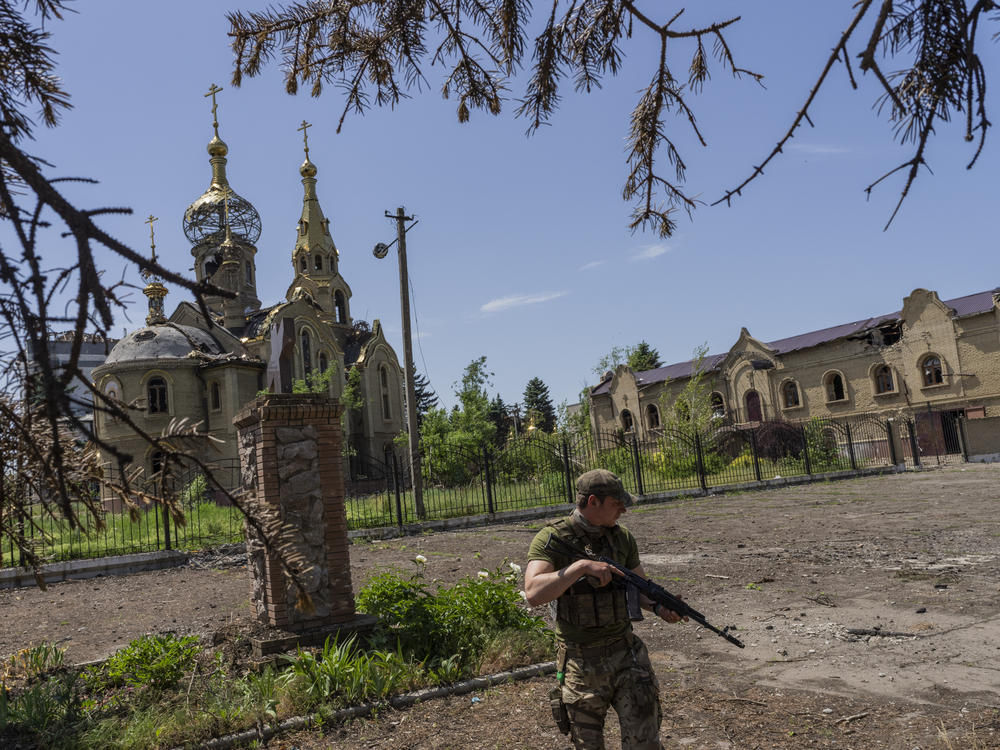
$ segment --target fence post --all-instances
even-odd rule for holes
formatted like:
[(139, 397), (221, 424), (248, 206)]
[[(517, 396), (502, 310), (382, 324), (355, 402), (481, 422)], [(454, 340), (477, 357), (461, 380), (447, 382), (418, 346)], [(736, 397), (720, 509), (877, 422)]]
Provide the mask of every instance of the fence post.
[(489, 448), (487, 444), (483, 446), (484, 470), (484, 476), (486, 493), (487, 507), (487, 512), (491, 517), (494, 513), (493, 483), (490, 468)]
[(702, 447), (699, 433), (695, 430), (694, 434), (695, 440), (697, 473), (699, 477), (700, 485), (703, 491), (707, 492), (707, 480), (703, 457)]
[(887, 418), (885, 425), (887, 435), (889, 456), (890, 461), (893, 466), (898, 465), (897, 456), (895, 448), (892, 426), (892, 420)]
[(857, 471), (857, 466), (851, 430), (849, 422), (845, 422), (845, 427), (849, 456), (852, 470)]
[(805, 425), (799, 425), (802, 433), (803, 445), (803, 452), (805, 468), (807, 475), (812, 475), (811, 462), (808, 447), (808, 437)]
[(913, 458), (914, 466), (920, 466), (921, 462), (919, 456), (918, 447), (916, 439), (915, 426), (913, 419), (909, 419), (908, 422), (910, 442), (911, 444), (911, 454)]
[(402, 508), (401, 495), (400, 469), (398, 458), (394, 450), (391, 454), (391, 461), (392, 483), (395, 499), (397, 522), (398, 528), (402, 531), (404, 525)]
[(762, 476), (759, 461), (758, 451), (756, 437), (756, 430), (752, 429), (750, 431), (750, 440), (751, 450), (756, 481), (761, 482), (762, 480)]
[(631, 442), (633, 465), (633, 469), (637, 490), (637, 494), (641, 495), (644, 494), (643, 481), (640, 458), (636, 436), (633, 433)]
[(564, 438), (562, 441), (562, 450), (564, 467), (565, 487), (567, 494), (568, 502), (575, 503), (575, 494), (569, 458), (569, 448), (567, 440)]
[(164, 549), (168, 551), (172, 549), (171, 542), (170, 520), (170, 516), (165, 505), (162, 506), (163, 518), (164, 542)]

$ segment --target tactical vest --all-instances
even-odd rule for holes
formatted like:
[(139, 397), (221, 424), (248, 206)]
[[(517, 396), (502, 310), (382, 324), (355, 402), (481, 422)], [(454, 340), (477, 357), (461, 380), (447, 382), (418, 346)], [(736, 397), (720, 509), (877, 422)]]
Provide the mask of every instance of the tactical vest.
[[(630, 620), (625, 586), (611, 584), (601, 587), (594, 587), (585, 577), (575, 583), (555, 601), (555, 619), (580, 627), (600, 627)], [(626, 539), (625, 534), (608, 532), (596, 540), (573, 526), (567, 517), (552, 523), (556, 536), (581, 549), (589, 549), (592, 553), (623, 562), (627, 559), (628, 549), (623, 546)]]

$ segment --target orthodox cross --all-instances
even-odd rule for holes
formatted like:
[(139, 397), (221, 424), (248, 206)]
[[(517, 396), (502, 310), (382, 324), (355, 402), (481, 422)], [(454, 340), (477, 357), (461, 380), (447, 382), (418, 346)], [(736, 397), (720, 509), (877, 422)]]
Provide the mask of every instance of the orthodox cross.
[(301, 126), (297, 129), (303, 131), (304, 148), (306, 157), (308, 158), (309, 149), (308, 146), (307, 133), (307, 129), (313, 125), (304, 120), (303, 119)]
[(150, 214), (145, 222), (150, 225), (150, 232), (152, 256), (152, 260), (155, 264), (157, 260), (155, 249), (155, 239), (153, 223), (159, 219)]
[(213, 127), (215, 131), (215, 136), (218, 137), (217, 105), (216, 99), (215, 95), (223, 90), (222, 88), (213, 83), (210, 88), (210, 90), (204, 95), (205, 97), (212, 96), (212, 102)]

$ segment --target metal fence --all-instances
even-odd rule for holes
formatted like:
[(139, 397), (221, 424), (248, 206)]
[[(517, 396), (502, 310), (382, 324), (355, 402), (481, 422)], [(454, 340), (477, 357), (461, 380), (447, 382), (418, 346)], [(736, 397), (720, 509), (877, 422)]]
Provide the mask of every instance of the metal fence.
[[(929, 412), (912, 418), (894, 420), (868, 414), (844, 419), (815, 418), (797, 422), (778, 420), (739, 424), (720, 423), (705, 431), (663, 429), (638, 438), (629, 432), (601, 432), (573, 440), (535, 433), (497, 445), (438, 443), (424, 446), (420, 464), (425, 512), (419, 517), (414, 504), (410, 467), (404, 459), (390, 452), (383, 459), (353, 457), (345, 462), (346, 515), (349, 529), (400, 527), (413, 522), (573, 503), (575, 478), (591, 468), (606, 468), (621, 476), (629, 491), (638, 495), (759, 482), (769, 479), (900, 464), (913, 468), (964, 446), (963, 421), (943, 413)], [(158, 486), (135, 486), (139, 489), (169, 496), (182, 513), (172, 517), (159, 502), (145, 501), (127, 510), (118, 498), (104, 490), (100, 498), (103, 511), (97, 520), (81, 512), (85, 528), (72, 530), (64, 520), (46, 516), (39, 502), (4, 508), (46, 559), (57, 560), (179, 548), (202, 548), (243, 539), (242, 516), (198, 469), (177, 472)], [(227, 490), (237, 489), (240, 478), (238, 461), (229, 459), (210, 465), (215, 480)], [(12, 539), (0, 539), (1, 566), (21, 564)]]

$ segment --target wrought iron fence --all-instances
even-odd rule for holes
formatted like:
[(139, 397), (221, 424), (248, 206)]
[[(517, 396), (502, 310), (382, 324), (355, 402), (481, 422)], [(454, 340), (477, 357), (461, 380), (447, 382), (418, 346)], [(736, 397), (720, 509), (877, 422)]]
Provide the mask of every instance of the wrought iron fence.
[[(500, 446), (439, 443), (424, 446), (420, 463), (425, 511), (418, 517), (413, 498), (410, 466), (399, 456), (388, 452), (384, 459), (351, 457), (345, 464), (345, 509), (350, 530), (405, 525), (413, 522), (573, 503), (575, 477), (592, 468), (607, 468), (620, 476), (629, 492), (639, 495), (758, 482), (774, 478), (897, 464), (920, 465), (935, 444), (922, 436), (920, 425), (912, 419), (889, 420), (868, 415), (842, 419), (817, 418), (796, 422), (779, 420), (737, 424), (721, 423), (703, 432), (669, 429), (649, 432), (640, 439), (626, 432), (601, 432), (570, 440), (542, 434), (521, 435)], [(85, 516), (85, 528), (71, 531), (65, 521), (43, 517), (39, 503), (0, 510), (21, 515), (16, 520), (50, 560), (98, 556), (164, 549), (205, 547), (243, 539), (242, 517), (196, 468), (176, 473), (158, 490), (170, 495), (183, 512), (183, 517), (169, 517), (159, 503), (149, 502), (127, 512), (115, 498), (105, 492), (100, 524)], [(237, 489), (241, 477), (237, 460), (213, 463), (213, 477), (227, 490)], [(12, 540), (0, 540), (3, 566), (20, 564)], [(962, 421), (955, 425), (960, 442)]]

